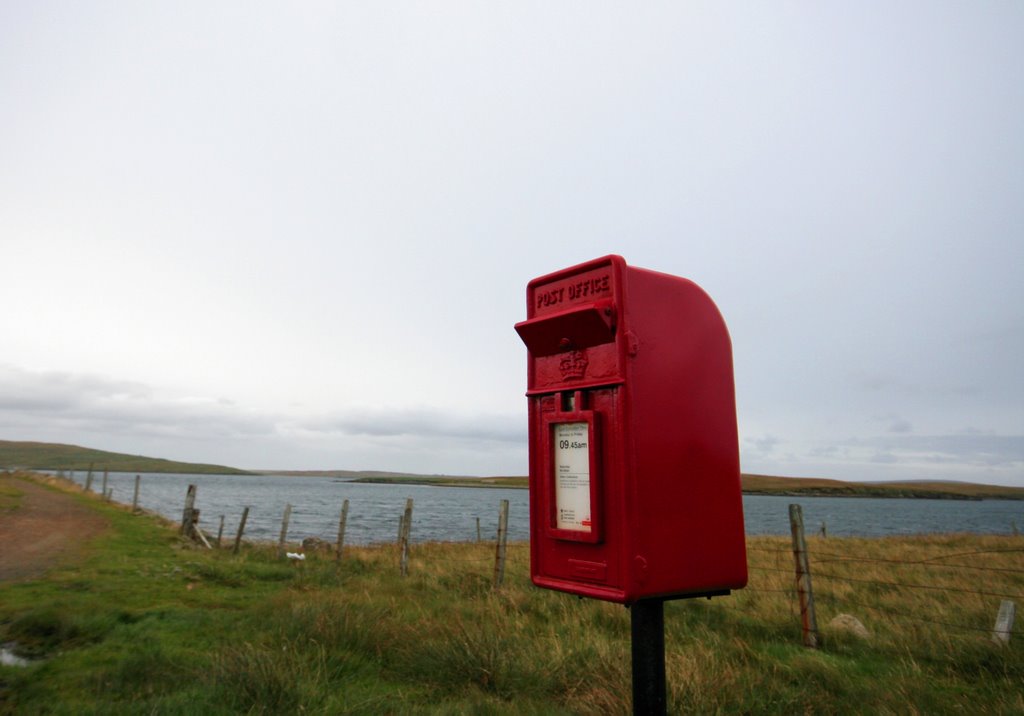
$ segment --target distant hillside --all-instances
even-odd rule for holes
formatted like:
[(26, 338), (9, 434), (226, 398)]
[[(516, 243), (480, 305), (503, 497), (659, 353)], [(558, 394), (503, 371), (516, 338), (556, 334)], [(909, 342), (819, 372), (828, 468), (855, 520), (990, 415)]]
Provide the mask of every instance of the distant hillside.
[(91, 467), (98, 471), (200, 474), (251, 474), (239, 469), (217, 465), (189, 463), (110, 452), (71, 445), (51, 443), (6, 441), (0, 440), (0, 468), (12, 469), (16, 468), (45, 470), (84, 471)]
[[(133, 472), (200, 474), (258, 474), (352, 479), (361, 482), (472, 487), (528, 487), (528, 479), (524, 476), (480, 477), (376, 471), (336, 470), (302, 471), (274, 470), (245, 471), (225, 466), (179, 462), (162, 459), (137, 456), (53, 443), (0, 441), (0, 469), (24, 469), (79, 471), (88, 469)], [(822, 478), (800, 478), (742, 474), (742, 491), (747, 494), (806, 496), (923, 498), (946, 499), (1001, 499), (1024, 500), (1024, 488), (997, 486), (962, 482), (914, 481), (871, 483), (867, 482), (851, 482)]]
[[(744, 494), (803, 496), (918, 498), (976, 500), (981, 499), (1001, 499), (1024, 500), (1024, 488), (1007, 487), (960, 482), (914, 481), (875, 483), (853, 482), (822, 478), (801, 478), (746, 474), (740, 476)], [(266, 474), (301, 476), (318, 476), (351, 479), (356, 482), (386, 484), (412, 484), (465, 487), (499, 487), (528, 488), (528, 478), (524, 476), (485, 477), (430, 475), (376, 471), (331, 470), (327, 471), (259, 471)]]
[(436, 475), (368, 470), (344, 470), (340, 469), (330, 470), (279, 470), (261, 469), (252, 471), (252, 473), (272, 476), (305, 477), (349, 478), (353, 479), (372, 478), (390, 479), (395, 478), (448, 478), (444, 475)]
[[(795, 496), (810, 496), (957, 499), (967, 500), (994, 499), (1024, 500), (1024, 488), (1008, 487), (958, 482), (913, 481), (878, 483), (850, 482), (820, 478), (800, 478), (745, 474), (740, 477), (744, 494)], [(528, 477), (459, 477), (395, 473), (335, 471), (331, 476), (353, 478), (355, 482), (390, 484), (414, 484), (467, 487), (503, 487), (528, 488)]]
[[(1024, 488), (1005, 487), (970, 483), (915, 481), (879, 483), (850, 482), (820, 478), (799, 478), (744, 474), (740, 477), (744, 494), (799, 496), (872, 497), (950, 499), (1003, 499), (1024, 500)], [(352, 478), (355, 482), (387, 484), (413, 484), (466, 487), (501, 487), (528, 488), (528, 477), (460, 477), (398, 473), (332, 471), (330, 476)]]
[(750, 494), (832, 496), (949, 499), (1005, 499), (1024, 500), (1024, 488), (998, 486), (960, 482), (920, 481), (885, 482), (880, 483), (852, 482), (821, 478), (798, 478), (745, 474), (741, 476), (743, 493)]
[(400, 484), (427, 485), (447, 487), (475, 487), (488, 488), (492, 487), (515, 488), (528, 488), (528, 478), (524, 476), (520, 477), (476, 477), (456, 476), (393, 474), (382, 474), (363, 473), (361, 477), (357, 477), (351, 482), (378, 484)]

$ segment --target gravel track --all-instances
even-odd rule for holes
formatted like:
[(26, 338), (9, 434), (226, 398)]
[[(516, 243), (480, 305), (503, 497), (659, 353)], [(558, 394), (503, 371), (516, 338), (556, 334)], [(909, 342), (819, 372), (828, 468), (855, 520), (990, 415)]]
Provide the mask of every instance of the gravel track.
[(104, 531), (109, 525), (105, 518), (70, 495), (45, 487), (30, 480), (3, 475), (0, 484), (9, 485), (23, 494), (13, 510), (0, 509), (0, 581), (5, 582), (28, 579), (40, 576), (56, 565), (66, 563), (80, 557), (88, 540)]

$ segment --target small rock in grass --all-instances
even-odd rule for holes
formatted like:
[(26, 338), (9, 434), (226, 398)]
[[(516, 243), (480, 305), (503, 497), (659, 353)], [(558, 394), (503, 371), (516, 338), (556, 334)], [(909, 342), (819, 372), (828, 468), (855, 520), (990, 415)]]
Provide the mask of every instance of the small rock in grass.
[(829, 622), (829, 627), (835, 631), (846, 632), (865, 640), (870, 638), (870, 633), (859, 619), (849, 614), (839, 614)]
[(316, 537), (308, 537), (302, 540), (302, 547), (305, 552), (329, 552), (332, 548), (331, 544), (326, 541)]

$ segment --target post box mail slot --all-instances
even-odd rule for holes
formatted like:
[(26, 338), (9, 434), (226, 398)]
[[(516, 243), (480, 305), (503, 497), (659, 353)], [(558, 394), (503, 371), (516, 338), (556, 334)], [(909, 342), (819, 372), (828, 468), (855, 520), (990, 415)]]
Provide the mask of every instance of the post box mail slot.
[(529, 403), (531, 572), (535, 585), (630, 605), (640, 599), (714, 595), (745, 586), (747, 580), (731, 346), (725, 323), (709, 296), (687, 279), (628, 266), (620, 256), (608, 256), (534, 279), (527, 287), (528, 318), (515, 327), (528, 349), (528, 399)]

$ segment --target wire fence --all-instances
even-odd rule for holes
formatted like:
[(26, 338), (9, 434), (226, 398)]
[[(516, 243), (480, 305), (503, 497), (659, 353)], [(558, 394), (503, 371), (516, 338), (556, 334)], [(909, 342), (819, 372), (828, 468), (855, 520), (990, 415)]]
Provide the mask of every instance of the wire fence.
[[(807, 539), (807, 553), (817, 606), (828, 631), (832, 620), (844, 614), (870, 626), (877, 638), (885, 639), (886, 625), (909, 625), (941, 630), (945, 639), (951, 631), (966, 634), (991, 634), (1000, 600), (1024, 601), (1024, 539), (1019, 547), (994, 546), (989, 549), (957, 550), (957, 536), (924, 536), (894, 540), (862, 538), (830, 538), (820, 535)], [(767, 618), (783, 616), (797, 629), (800, 611), (793, 545), (784, 537), (750, 537), (747, 542), (749, 585), (733, 595), (739, 598), (719, 601), (724, 608), (750, 611), (750, 599), (773, 601), (764, 612)], [(440, 564), (460, 571), (467, 576), (488, 577), (496, 564), (495, 538), (464, 541), (462, 551), (455, 557), (451, 549), (433, 549), (430, 544), (416, 545), (417, 558), (424, 564)], [(528, 550), (519, 549), (506, 555), (506, 565), (523, 570), (529, 562)], [(978, 536), (983, 540), (1004, 543), (1020, 537)], [(1007, 628), (1003, 636), (1020, 638), (1022, 629)], [(889, 638), (896, 639), (907, 634), (890, 628)]]
[[(965, 537), (957, 535), (925, 535), (889, 540), (862, 538), (830, 538), (820, 535), (805, 540), (809, 582), (813, 585), (811, 609), (818, 611), (811, 628), (828, 633), (853, 632), (851, 619), (861, 627), (860, 635), (885, 650), (887, 645), (902, 651), (915, 642), (933, 646), (958, 638), (976, 639), (983, 634), (1000, 643), (1022, 638), (1024, 630), (1012, 627), (1015, 604), (1024, 599), (1024, 540), (1016, 536), (975, 536), (971, 539), (992, 543), (991, 548), (962, 550)], [(791, 619), (793, 631), (808, 627), (795, 617), (808, 607), (799, 594), (799, 542), (778, 536), (748, 540), (749, 585), (726, 608), (748, 612), (756, 609), (767, 618)], [(922, 647), (925, 657), (935, 659), (941, 650)], [(1009, 621), (1003, 617), (1009, 605)], [(773, 605), (754, 604), (767, 601)]]
[[(897, 640), (909, 636), (903, 627), (910, 625), (916, 639), (924, 627), (947, 640), (951, 633), (972, 635), (1001, 633), (1003, 642), (1024, 638), (1024, 630), (1012, 626), (1014, 605), (1024, 599), (1024, 539), (1016, 531), (1013, 536), (977, 535), (970, 539), (986, 548), (965, 549), (962, 535), (925, 535), (882, 540), (869, 538), (827, 537), (824, 530), (799, 542), (776, 536), (749, 537), (746, 544), (750, 583), (730, 599), (715, 601), (718, 606), (747, 613), (763, 621), (784, 620), (799, 629), (809, 605), (801, 603), (799, 544), (806, 544), (805, 556), (816, 609), (826, 632), (837, 629), (834, 624), (839, 617), (852, 617), (878, 640)], [(423, 565), (437, 563), (469, 576), (488, 577), (511, 566), (520, 573), (528, 572), (529, 550), (519, 548), (507, 551), (503, 549), (500, 522), (495, 534), (488, 523), (485, 537), (478, 518), (475, 541), (470, 534), (458, 550), (433, 548), (434, 543), (416, 543), (413, 557)], [(305, 533), (330, 549), (339, 543), (339, 526), (337, 518)], [(394, 514), (396, 545), (401, 549), (402, 535), (410, 531), (399, 529), (399, 514)], [(1007, 601), (1011, 607), (1009, 623), (998, 625)], [(234, 534), (229, 524), (221, 527), (230, 544)]]
[[(877, 632), (879, 621), (904, 622), (969, 633), (991, 633), (997, 600), (1024, 601), (1024, 542), (1021, 547), (994, 546), (984, 550), (949, 550), (956, 537), (931, 536), (894, 541), (827, 537), (822, 533), (806, 540), (809, 569), (814, 586), (814, 595), (823, 618), (855, 614), (858, 621), (872, 623)], [(798, 575), (794, 558), (799, 549), (782, 537), (760, 536), (747, 539), (749, 583), (725, 608), (746, 610), (751, 597), (776, 600), (775, 611), (790, 617), (807, 609), (798, 602)], [(435, 563), (461, 570), (468, 576), (487, 577), (493, 570), (526, 566), (529, 551), (519, 550), (504, 554), (497, 547), (502, 535), (484, 538), (478, 527), (477, 540), (465, 539), (458, 557), (449, 549), (433, 549), (430, 542), (415, 545), (416, 558), (423, 563)], [(305, 534), (324, 544), (333, 545), (339, 533), (336, 521)], [(903, 557), (873, 555), (870, 551), (901, 549)], [(1021, 629), (1007, 628), (1004, 636), (1021, 636)], [(396, 546), (400, 546), (403, 530), (396, 529)], [(830, 545), (842, 545), (845, 551), (830, 549)], [(1006, 538), (982, 537), (991, 541)], [(401, 516), (395, 515), (396, 528)]]
[[(1024, 630), (1013, 626), (1015, 603), (1024, 600), (1024, 538), (1015, 535), (926, 535), (888, 539), (827, 537), (824, 530), (810, 538), (759, 536), (746, 539), (749, 584), (728, 599), (713, 600), (712, 608), (733, 611), (737, 628), (747, 625), (762, 631), (766, 626), (808, 647), (848, 649), (862, 643), (874, 654), (947, 668), (960, 668), (958, 659), (963, 650), (993, 643), (1019, 650), (1024, 642)], [(522, 543), (505, 552), (501, 527), (484, 537), (477, 518), (477, 540), (467, 539), (452, 550), (453, 543), (422, 542), (414, 546), (414, 570), (429, 570), (487, 589), (500, 590), (506, 569), (513, 569), (518, 578), (528, 580), (530, 549)], [(403, 576), (407, 573), (408, 531), (398, 528), (396, 553), (401, 555)], [(331, 543), (337, 536), (337, 524), (329, 524), (318, 533), (319, 540)], [(986, 548), (964, 550), (966, 540)], [(804, 601), (812, 592), (816, 607)], [(807, 639), (808, 624), (814, 629), (813, 638)], [(1016, 680), (1019, 670), (1007, 678)]]

